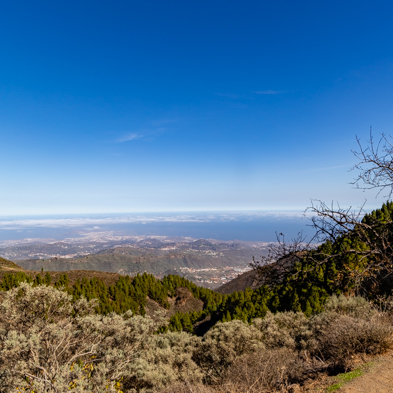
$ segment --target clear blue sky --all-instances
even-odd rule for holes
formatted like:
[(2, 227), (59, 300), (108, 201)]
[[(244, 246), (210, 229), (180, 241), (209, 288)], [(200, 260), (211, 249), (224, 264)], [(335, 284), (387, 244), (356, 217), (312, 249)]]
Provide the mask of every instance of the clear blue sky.
[[(347, 171), (356, 161), (350, 150), (356, 148), (356, 135), (366, 141), (371, 124), (376, 135), (393, 131), (393, 1), (211, 1), (21, 1), (2, 1), (0, 8), (0, 97), (1, 194), (0, 214), (52, 214), (106, 212), (272, 209), (278, 210), (303, 209), (315, 198), (358, 206), (367, 195), (347, 185), (356, 174)], [(382, 202), (369, 194), (369, 206), (377, 206)]]

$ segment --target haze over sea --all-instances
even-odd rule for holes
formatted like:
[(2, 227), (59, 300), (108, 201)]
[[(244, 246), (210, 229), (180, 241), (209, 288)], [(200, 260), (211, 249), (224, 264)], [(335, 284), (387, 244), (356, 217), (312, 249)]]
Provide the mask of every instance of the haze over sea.
[(307, 235), (311, 235), (312, 231), (308, 226), (309, 220), (303, 216), (303, 212), (298, 211), (276, 212), (260, 212), (229, 212), (155, 213), (71, 215), (17, 216), (0, 217), (0, 241), (30, 239), (50, 239), (61, 240), (82, 237), (95, 232), (106, 232), (121, 236), (172, 236), (225, 240), (260, 241), (270, 242), (276, 240), (276, 232), (284, 233), (288, 241), (300, 231)]

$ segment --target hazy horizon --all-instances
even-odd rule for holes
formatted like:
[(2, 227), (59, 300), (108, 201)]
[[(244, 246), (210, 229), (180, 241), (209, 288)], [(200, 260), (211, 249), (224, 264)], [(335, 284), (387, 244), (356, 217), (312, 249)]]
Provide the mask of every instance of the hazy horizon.
[(222, 212), (188, 213), (178, 214), (174, 213), (118, 214), (69, 215), (0, 217), (0, 240), (47, 239), (63, 240), (69, 238), (80, 238), (96, 234), (102, 236), (157, 236), (186, 237), (225, 240), (260, 241), (272, 242), (276, 240), (275, 232), (284, 232), (288, 240), (300, 231), (307, 235), (312, 233), (307, 227), (309, 221), (299, 212), (281, 212), (280, 214), (263, 212), (242, 212), (234, 213)]

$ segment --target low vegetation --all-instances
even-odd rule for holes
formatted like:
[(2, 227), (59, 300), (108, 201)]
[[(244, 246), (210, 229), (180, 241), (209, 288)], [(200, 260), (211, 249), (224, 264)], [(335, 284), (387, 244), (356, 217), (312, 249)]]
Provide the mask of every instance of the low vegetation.
[(392, 310), (387, 302), (383, 311), (360, 297), (334, 296), (328, 299), (322, 312), (308, 318), (301, 312), (267, 313), (264, 319), (255, 319), (251, 324), (238, 320), (219, 322), (202, 337), (186, 332), (163, 332), (162, 327), (169, 324), (160, 312), (150, 316), (135, 315), (130, 310), (122, 314), (111, 313), (104, 315), (96, 312), (97, 300), (75, 299), (65, 291), (47, 285), (22, 282), (19, 286), (6, 291), (0, 304), (1, 321), (0, 328), (0, 390), (6, 392), (63, 392), (69, 390), (77, 392), (160, 392), (164, 391), (205, 392), (261, 392), (276, 391), (295, 383), (300, 383), (312, 373), (324, 371), (350, 369), (356, 356), (366, 354), (380, 354), (393, 346)]
[[(222, 302), (223, 295), (206, 288), (199, 287), (190, 281), (175, 275), (169, 275), (160, 280), (149, 274), (138, 275), (132, 278), (128, 276), (120, 276), (113, 285), (106, 285), (102, 279), (82, 277), (76, 280), (72, 286), (67, 273), (61, 274), (53, 284), (52, 277), (50, 272), (34, 274), (28, 272), (6, 273), (0, 285), (0, 290), (6, 291), (18, 286), (22, 282), (31, 283), (34, 287), (43, 284), (48, 285), (52, 284), (57, 288), (61, 288), (72, 296), (73, 302), (84, 297), (88, 300), (97, 299), (95, 309), (97, 313), (106, 315), (112, 312), (121, 314), (129, 310), (138, 315), (145, 315), (147, 299), (154, 301), (163, 309), (170, 309), (168, 298), (176, 298), (177, 288), (186, 288), (194, 298), (202, 301), (204, 306), (204, 313), (192, 314), (191, 318), (195, 320), (203, 315), (207, 315)], [(176, 330), (175, 324), (178, 316), (174, 320), (173, 330)], [(184, 325), (179, 325), (177, 330), (182, 330)], [(182, 321), (186, 318), (182, 316)]]
[(328, 393), (334, 392), (341, 388), (341, 387), (355, 378), (360, 376), (364, 374), (363, 370), (361, 369), (356, 369), (347, 373), (339, 374), (337, 377), (338, 382), (328, 387), (327, 390)]

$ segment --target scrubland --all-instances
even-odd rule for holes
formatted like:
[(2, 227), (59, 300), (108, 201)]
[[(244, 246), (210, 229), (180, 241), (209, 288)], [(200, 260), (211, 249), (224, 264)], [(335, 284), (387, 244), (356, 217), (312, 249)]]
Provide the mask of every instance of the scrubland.
[(96, 301), (83, 298), (75, 301), (65, 291), (44, 285), (33, 286), (26, 282), (3, 293), (0, 308), (0, 392), (138, 392), (221, 393), (294, 391), (306, 381), (324, 374), (331, 374), (350, 370), (360, 356), (381, 354), (393, 346), (393, 303), (389, 299), (377, 306), (360, 297), (331, 296), (320, 313), (307, 317), (301, 312), (268, 312), (264, 318), (258, 318), (249, 323), (238, 320), (217, 323), (202, 338), (183, 331), (159, 333), (168, 322), (159, 312), (151, 316), (134, 315), (130, 313), (101, 315), (95, 312)]

